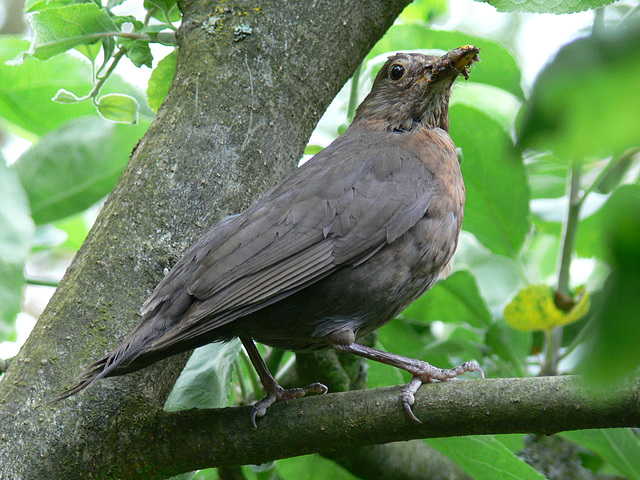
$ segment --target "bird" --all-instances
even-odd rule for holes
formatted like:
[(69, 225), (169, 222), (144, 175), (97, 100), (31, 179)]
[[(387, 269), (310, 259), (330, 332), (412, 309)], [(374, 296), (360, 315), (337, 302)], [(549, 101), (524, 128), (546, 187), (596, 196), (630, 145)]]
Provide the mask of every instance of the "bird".
[(86, 368), (73, 386), (56, 397), (58, 401), (75, 394), (98, 379), (131, 373), (165, 358), (213, 342), (224, 342), (239, 337), (268, 394), (252, 406), (251, 421), (254, 427), (275, 401), (297, 398), (309, 393), (326, 393), (328, 388), (319, 382), (303, 387), (286, 389), (279, 385), (259, 354), (254, 342), (298, 352), (331, 348), (404, 369), (413, 376), (402, 392), (402, 404), (409, 417), (420, 424), (413, 411), (414, 395), (423, 383), (451, 380), (466, 372), (483, 371), (474, 359), (452, 369), (440, 369), (427, 363), (359, 344), (356, 339), (385, 325), (435, 284), (456, 250), (464, 214), (465, 190), (456, 148), (449, 134), (449, 95), (458, 76), (469, 79), (470, 66), (479, 61), (479, 48), (467, 44), (439, 56), (400, 52), (389, 57), (377, 74), (370, 92), (359, 106), (349, 128), (319, 153), (294, 171), (246, 210), (223, 219), (187, 250), (142, 306), (140, 323), (120, 344)]

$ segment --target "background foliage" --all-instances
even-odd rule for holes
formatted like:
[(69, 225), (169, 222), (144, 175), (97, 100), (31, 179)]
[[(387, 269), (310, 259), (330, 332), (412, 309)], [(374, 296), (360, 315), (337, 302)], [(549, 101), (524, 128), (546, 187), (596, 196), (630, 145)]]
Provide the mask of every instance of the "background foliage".
[[(438, 53), (467, 43), (480, 46), (482, 62), (454, 90), (451, 108), (451, 135), (458, 147), (467, 189), (467, 204), (462, 238), (452, 274), (379, 332), (376, 346), (448, 368), (475, 357), (490, 378), (581, 372), (596, 385), (608, 386), (635, 372), (639, 363), (640, 261), (640, 96), (636, 93), (640, 71), (640, 33), (637, 4), (607, 6), (608, 22), (602, 9), (596, 13), (592, 31), (564, 46), (538, 77), (530, 92), (523, 89), (519, 61), (499, 42), (461, 32), (434, 29), (431, 22), (447, 13), (447, 6), (438, 1), (416, 1), (374, 48), (319, 125), (318, 131), (327, 142), (341, 131), (370, 87), (373, 76), (391, 51), (420, 49)], [(173, 44), (179, 13), (172, 0), (146, 1), (143, 19), (113, 13), (120, 2), (35, 1), (25, 4), (33, 41), (9, 35), (0, 35), (0, 120), (2, 128), (33, 143), (11, 166), (2, 158), (0, 167), (0, 341), (15, 339), (15, 319), (21, 307), (25, 285), (55, 284), (55, 279), (38, 279), (30, 272), (70, 256), (79, 248), (90, 225), (93, 211), (112, 189), (138, 139), (144, 134), (169, 88), (175, 66), (174, 53), (154, 63), (150, 43)], [(246, 402), (261, 394), (254, 372), (244, 364), (238, 344), (203, 346), (192, 357), (164, 408), (217, 407)], [(544, 478), (551, 471), (526, 453), (537, 440), (520, 435), (434, 439), (425, 441), (460, 465), (473, 478)], [(589, 474), (640, 479), (640, 444), (636, 432), (626, 429), (567, 432), (560, 437), (581, 452), (575, 475)], [(258, 467), (242, 467), (246, 478), (356, 478), (330, 461), (319, 457), (300, 457)], [(563, 1), (503, 0), (492, 3), (499, 11), (569, 13), (604, 7), (609, 1)], [(114, 72), (124, 57), (138, 67), (155, 65), (146, 95)], [(368, 367), (368, 387), (396, 384), (409, 379), (403, 373), (373, 362)], [(285, 375), (296, 357), (269, 351), (269, 361)], [(182, 474), (181, 479), (218, 478), (214, 470)], [(316, 153), (323, 145), (312, 144), (306, 153)]]

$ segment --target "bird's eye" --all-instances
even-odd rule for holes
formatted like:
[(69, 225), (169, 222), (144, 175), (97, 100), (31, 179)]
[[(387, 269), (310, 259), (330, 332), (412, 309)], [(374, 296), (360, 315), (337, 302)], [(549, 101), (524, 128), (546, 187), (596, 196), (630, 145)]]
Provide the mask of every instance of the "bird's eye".
[(405, 68), (400, 64), (392, 64), (389, 70), (389, 78), (394, 81), (396, 81), (400, 79), (404, 76), (405, 70)]

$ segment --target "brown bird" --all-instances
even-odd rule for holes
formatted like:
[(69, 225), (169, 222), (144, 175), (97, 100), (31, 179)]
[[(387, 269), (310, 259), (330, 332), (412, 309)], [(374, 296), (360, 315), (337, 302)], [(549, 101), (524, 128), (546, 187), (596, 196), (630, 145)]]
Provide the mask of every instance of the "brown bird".
[(273, 402), (302, 396), (309, 392), (325, 393), (327, 388), (319, 383), (287, 391), (276, 382), (258, 353), (254, 341), (293, 351), (317, 350), (329, 347), (402, 368), (414, 376), (401, 395), (406, 412), (418, 422), (410, 407), (421, 383), (451, 380), (463, 372), (482, 371), (474, 360), (451, 370), (436, 368), (425, 362), (388, 353), (355, 343), (356, 338), (386, 324), (433, 285), (455, 252), (463, 217), (465, 194), (456, 148), (448, 133), (448, 110), (450, 91), (458, 75), (468, 78), (470, 65), (479, 60), (476, 46), (463, 46), (440, 57), (401, 53), (391, 56), (377, 75), (372, 90), (359, 107), (351, 126), (337, 139), (240, 214), (225, 218), (191, 247), (158, 286), (142, 308), (142, 321), (121, 344), (91, 365), (81, 374), (78, 384), (58, 396), (58, 400), (75, 394), (98, 378), (128, 374), (167, 357), (215, 341), (240, 338), (268, 394), (253, 406), (251, 418), (254, 425)]

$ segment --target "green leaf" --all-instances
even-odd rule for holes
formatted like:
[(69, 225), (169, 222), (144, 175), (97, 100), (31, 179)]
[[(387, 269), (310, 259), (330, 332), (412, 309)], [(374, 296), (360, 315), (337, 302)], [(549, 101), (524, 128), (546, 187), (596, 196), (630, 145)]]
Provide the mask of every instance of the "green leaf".
[(153, 71), (149, 80), (147, 91), (147, 99), (150, 107), (157, 112), (164, 101), (172, 82), (174, 76), (176, 63), (176, 56), (175, 51), (173, 51), (160, 61)]
[(84, 44), (76, 46), (75, 50), (84, 55), (89, 61), (93, 62), (97, 56), (100, 52), (102, 45), (100, 42), (97, 42), (92, 44)]
[(67, 104), (72, 104), (83, 101), (73, 93), (68, 91), (64, 89), (60, 89), (51, 100), (58, 103)]
[(176, 0), (144, 0), (144, 5), (145, 9), (150, 10), (153, 6), (159, 9), (168, 11), (176, 4)]
[[(382, 327), (379, 331), (379, 341), (383, 350), (396, 353), (413, 358), (418, 358), (427, 344), (434, 339), (428, 332), (428, 326), (421, 323), (417, 325), (409, 319), (397, 318)], [(426, 327), (427, 334), (422, 334)]]
[(575, 304), (567, 313), (557, 306), (554, 300), (554, 289), (546, 284), (540, 285), (528, 285), (519, 291), (505, 308), (504, 317), (507, 323), (514, 328), (523, 331), (551, 330), (554, 328), (578, 321), (588, 313), (590, 306), (590, 296), (584, 288), (576, 289)]
[(467, 193), (463, 228), (474, 235), (485, 246), (497, 254), (516, 258), (530, 229), (529, 206), (530, 193), (520, 152), (514, 146), (509, 136), (497, 122), (485, 114), (470, 107), (462, 105), (451, 106), (450, 134), (457, 146), (463, 149), (464, 160), (461, 166)]
[(578, 231), (576, 241), (576, 252), (581, 256), (586, 258), (595, 257), (604, 260), (610, 260), (610, 252), (607, 245), (607, 232), (605, 228), (609, 219), (620, 217), (617, 209), (629, 199), (640, 199), (640, 186), (636, 184), (630, 184), (617, 188), (606, 202), (597, 212), (581, 221)]
[(513, 364), (518, 369), (518, 376), (525, 376), (526, 357), (531, 353), (532, 343), (532, 334), (529, 332), (522, 332), (508, 326), (504, 320), (500, 319), (491, 326), (486, 333), (485, 342), (497, 356)]
[(392, 26), (366, 57), (368, 61), (380, 55), (400, 50), (431, 49), (449, 50), (464, 45), (472, 44), (480, 48), (481, 63), (471, 71), (470, 78), (471, 82), (475, 82), (494, 86), (509, 92), (519, 99), (525, 98), (521, 85), (521, 72), (513, 55), (505, 48), (497, 43), (481, 37), (477, 37), (458, 32), (431, 29), (421, 24), (414, 23)]
[(148, 123), (133, 126), (112, 124), (94, 116), (74, 120), (45, 136), (22, 155), (14, 165), (28, 196), (34, 220), (38, 224), (52, 222), (80, 212), (105, 197), (112, 189), (128, 161), (131, 151), (148, 127)]
[[(427, 361), (433, 365), (443, 368), (452, 368), (472, 359), (482, 362), (484, 355), (481, 348), (482, 342), (482, 338), (475, 332), (466, 327), (457, 325), (445, 330), (445, 335), (440, 339), (424, 347), (419, 358)], [(471, 374), (470, 377), (479, 377), (479, 374)]]
[(134, 40), (124, 39), (127, 40), (120, 43), (127, 48), (126, 55), (136, 67), (140, 67), (143, 65), (153, 69), (153, 56), (150, 50), (149, 41), (140, 39)]
[(631, 480), (640, 480), (640, 441), (637, 435), (627, 428), (619, 428), (615, 429), (597, 429), (566, 432), (560, 433), (561, 436), (578, 444), (592, 451), (615, 467), (622, 475)]
[(120, 123), (128, 123), (132, 124), (137, 122), (140, 107), (136, 99), (130, 95), (113, 93), (105, 95), (99, 98), (96, 103), (97, 110), (105, 119)]
[(610, 34), (579, 39), (562, 48), (551, 63), (539, 75), (533, 88), (530, 101), (522, 111), (519, 120), (518, 137), (522, 147), (540, 150), (551, 150), (564, 159), (583, 159), (595, 156), (604, 156), (622, 152), (628, 148), (640, 145), (640, 96), (628, 93), (637, 90), (637, 80), (640, 76), (640, 27), (620, 34)]
[(33, 32), (33, 39), (30, 54), (41, 60), (45, 60), (64, 52), (79, 45), (96, 43), (102, 39), (105, 34), (118, 32), (119, 30), (107, 12), (93, 3), (82, 3), (50, 8), (34, 13), (29, 19), (29, 23)]
[[(375, 388), (398, 385), (409, 381), (408, 374), (406, 380), (403, 376), (403, 371), (400, 369), (392, 367), (376, 361), (367, 360), (367, 388)], [(407, 356), (407, 352), (403, 351), (398, 353)]]
[(567, 188), (567, 181), (569, 169), (567, 163), (554, 156), (547, 153), (542, 153), (528, 156), (525, 163), (531, 188), (531, 199), (546, 198), (558, 198), (565, 196)]
[(238, 338), (226, 343), (212, 343), (196, 349), (193, 353), (175, 384), (164, 406), (164, 410), (174, 412), (194, 408), (220, 408), (228, 406), (228, 402), (232, 376), (234, 371), (234, 365), (241, 348), (241, 344)]
[[(144, 24), (135, 17), (131, 15), (124, 16), (113, 16), (111, 17), (116, 26), (121, 29), (124, 24), (128, 23), (132, 24), (135, 32), (137, 32), (143, 28)], [(126, 38), (122, 40), (131, 40)]]
[(448, 13), (449, 5), (445, 0), (415, 0), (408, 5), (407, 5), (400, 15), (400, 19), (408, 23), (415, 20), (422, 21), (429, 23), (430, 20), (439, 17)]
[(65, 233), (67, 238), (61, 245), (76, 252), (85, 240), (89, 230), (89, 226), (81, 214), (75, 216), (66, 218), (60, 221), (55, 223), (55, 228)]
[(407, 317), (430, 321), (438, 320), (449, 323), (458, 323), (465, 322), (474, 327), (485, 327), (491, 324), (491, 314), (484, 300), (480, 294), (476, 281), (472, 274), (467, 271), (457, 271), (444, 280), (439, 282), (430, 290), (405, 310), (402, 315)]
[[(73, 92), (80, 96), (87, 94), (93, 87), (91, 80), (92, 76), (90, 63), (83, 59), (69, 54), (59, 55), (45, 62), (32, 58), (26, 58), (21, 65), (6, 65), (5, 62), (14, 58), (21, 52), (28, 48), (28, 43), (20, 38), (2, 35), (0, 39), (0, 113), (6, 125), (16, 132), (32, 140), (57, 128), (71, 119), (96, 114), (95, 107), (89, 102), (81, 102), (73, 104), (63, 104), (51, 101), (63, 85), (66, 91)], [(103, 93), (121, 92), (130, 94), (146, 106), (144, 96), (133, 86), (123, 81), (119, 75), (113, 75), (102, 89)], [(147, 107), (144, 112), (147, 115), (154, 115)]]
[(428, 439), (424, 441), (452, 460), (465, 470), (473, 478), (479, 480), (491, 479), (496, 480), (544, 480), (545, 477), (519, 458), (502, 443), (492, 436), (466, 436), (468, 437)]
[(509, 133), (513, 131), (518, 112), (521, 107), (521, 103), (514, 95), (499, 88), (470, 81), (464, 83), (460, 83), (453, 89), (450, 101), (450, 105), (459, 104), (463, 104), (482, 111), (501, 124), (505, 132)]
[(320, 479), (343, 480), (359, 480), (357, 478), (334, 462), (317, 455), (307, 455), (298, 457), (280, 460), (277, 463), (277, 469), (280, 474), (279, 478), (301, 480), (315, 480)]
[(492, 437), (499, 441), (503, 444), (510, 450), (516, 454), (525, 448), (525, 441), (526, 435), (522, 434), (499, 434)]
[(520, 261), (494, 254), (481, 245), (474, 236), (463, 230), (460, 236), (458, 249), (454, 258), (454, 265), (458, 268), (464, 268), (472, 271), (477, 280), (481, 295), (492, 311), (498, 311), (503, 308), (506, 300), (519, 288), (527, 284)]
[(79, 3), (75, 0), (27, 0), (25, 3), (25, 13), (30, 13), (56, 7), (64, 6)]
[(588, 343), (584, 358), (579, 366), (580, 372), (584, 372), (587, 380), (595, 384), (610, 387), (615, 383), (634, 373), (640, 365), (640, 330), (638, 324), (640, 308), (640, 258), (640, 185), (631, 185), (624, 189), (624, 195), (612, 196), (608, 206), (610, 215), (604, 218), (604, 236), (612, 271), (604, 286), (600, 302), (594, 303), (593, 333), (589, 335)]
[[(537, 216), (532, 215), (534, 229), (531, 235), (527, 239), (527, 246), (523, 251), (521, 257), (521, 264), (527, 274), (527, 281), (539, 283), (546, 281), (548, 283), (555, 277), (557, 270), (558, 252), (560, 248), (561, 230), (561, 224), (552, 222), (547, 222), (540, 220)], [(515, 284), (512, 290), (506, 293), (505, 298), (512, 295), (516, 289)]]
[(325, 148), (320, 145), (307, 145), (304, 152), (304, 155), (315, 155)]
[(615, 0), (481, 0), (490, 4), (500, 12), (519, 12), (542, 13), (565, 14), (600, 8), (612, 3)]
[(0, 342), (6, 340), (12, 334), (15, 317), (21, 311), (22, 295), (24, 284), (24, 265), (29, 252), (34, 231), (34, 226), (31, 218), (25, 193), (22, 188), (18, 176), (7, 165), (5, 159), (0, 155)]

